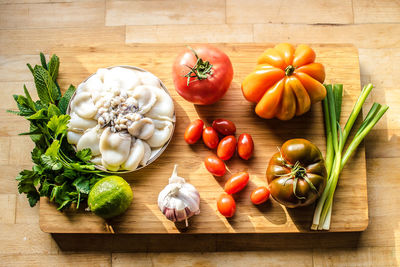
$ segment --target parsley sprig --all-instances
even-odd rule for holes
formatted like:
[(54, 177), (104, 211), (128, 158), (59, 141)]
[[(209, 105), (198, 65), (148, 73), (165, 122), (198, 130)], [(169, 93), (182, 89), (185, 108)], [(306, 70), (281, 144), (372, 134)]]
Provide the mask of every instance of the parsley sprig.
[(66, 139), (70, 116), (65, 114), (70, 100), (76, 88), (71, 84), (63, 96), (57, 81), (60, 59), (54, 54), (47, 64), (44, 54), (40, 52), (41, 65), (32, 66), (27, 64), (33, 75), (39, 101), (33, 101), (25, 85), (24, 86), (24, 95), (13, 95), (17, 105), (18, 111), (7, 111), (23, 117), (30, 122), (29, 131), (19, 135), (29, 135), (36, 146), (30, 154), (34, 165), (31, 170), (22, 170), (17, 177), (19, 194), (26, 193), (30, 206), (34, 207), (41, 196), (45, 196), (57, 204), (59, 210), (63, 210), (75, 203), (78, 209), (80, 203), (86, 200), (92, 186), (106, 174), (101, 171), (95, 169), (94, 164), (90, 162), (91, 156), (90, 148), (76, 152)]

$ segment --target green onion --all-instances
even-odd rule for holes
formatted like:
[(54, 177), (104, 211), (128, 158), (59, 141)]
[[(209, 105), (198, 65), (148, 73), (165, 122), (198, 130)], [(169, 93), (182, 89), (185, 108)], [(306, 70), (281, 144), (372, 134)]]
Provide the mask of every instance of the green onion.
[(373, 88), (372, 84), (365, 85), (342, 131), (339, 123), (341, 111), (343, 89), (343, 85), (339, 84), (334, 85), (325, 85), (327, 95), (323, 102), (324, 118), (327, 142), (326, 153), (326, 157), (325, 161), (327, 170), (327, 185), (318, 202), (314, 212), (313, 223), (311, 227), (312, 230), (329, 230), (330, 226), (332, 209), (333, 198), (340, 173), (347, 162), (360, 143), (385, 113), (389, 107), (385, 105), (374, 103), (355, 135), (351, 142), (344, 153), (342, 153), (348, 137), (366, 99)]

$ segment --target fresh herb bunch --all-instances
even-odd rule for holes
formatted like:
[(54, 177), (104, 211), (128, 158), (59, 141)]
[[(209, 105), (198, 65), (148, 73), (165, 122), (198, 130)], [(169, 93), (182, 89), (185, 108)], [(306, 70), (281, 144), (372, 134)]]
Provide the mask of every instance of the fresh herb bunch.
[(92, 186), (106, 174), (94, 168), (94, 164), (90, 162), (91, 156), (90, 148), (76, 152), (66, 139), (70, 116), (65, 114), (70, 100), (76, 88), (71, 84), (63, 96), (57, 81), (59, 66), (59, 58), (54, 54), (47, 64), (44, 54), (40, 52), (41, 65), (36, 65), (33, 69), (31, 64), (27, 64), (33, 75), (39, 101), (34, 102), (24, 84), (24, 95), (13, 95), (19, 111), (7, 111), (23, 117), (31, 123), (29, 131), (19, 135), (29, 135), (36, 146), (30, 154), (34, 165), (31, 170), (22, 170), (17, 177), (19, 194), (26, 193), (30, 206), (34, 207), (41, 196), (45, 196), (57, 204), (58, 210), (62, 210), (76, 203), (77, 209), (82, 201), (86, 200)]

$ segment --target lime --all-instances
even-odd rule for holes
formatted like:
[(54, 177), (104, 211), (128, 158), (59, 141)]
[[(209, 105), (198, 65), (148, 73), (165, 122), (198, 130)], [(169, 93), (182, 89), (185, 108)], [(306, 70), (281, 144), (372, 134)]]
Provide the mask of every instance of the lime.
[(88, 205), (91, 211), (97, 215), (103, 218), (107, 219), (121, 214), (127, 210), (131, 203), (133, 198), (133, 194), (132, 190), (130, 186), (122, 177), (116, 176), (107, 176), (96, 183), (91, 190), (88, 197)]

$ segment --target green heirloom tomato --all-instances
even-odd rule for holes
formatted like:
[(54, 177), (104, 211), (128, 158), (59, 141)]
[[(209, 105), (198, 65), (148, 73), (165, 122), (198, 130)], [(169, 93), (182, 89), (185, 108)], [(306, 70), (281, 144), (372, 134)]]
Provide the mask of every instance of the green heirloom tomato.
[(266, 174), (271, 194), (274, 199), (287, 207), (292, 208), (310, 205), (321, 195), (325, 187), (327, 178), (327, 174), (323, 157), (318, 147), (307, 140), (303, 139), (292, 139), (285, 142), (279, 152), (275, 153), (272, 157), (269, 163)]

